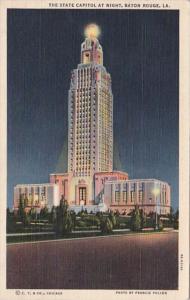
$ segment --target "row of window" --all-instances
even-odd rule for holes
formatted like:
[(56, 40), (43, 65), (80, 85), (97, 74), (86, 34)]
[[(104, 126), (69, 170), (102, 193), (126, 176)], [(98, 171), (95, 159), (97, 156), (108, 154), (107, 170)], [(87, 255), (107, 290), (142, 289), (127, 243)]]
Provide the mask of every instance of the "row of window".
[[(75, 100), (75, 105), (89, 104), (88, 105), (94, 104), (96, 103), (95, 98), (95, 94), (92, 98), (92, 95), (88, 93), (85, 95), (86, 94), (82, 95), (83, 94), (79, 95), (76, 95), (76, 98), (72, 99)], [(94, 99), (93, 100), (93, 101), (90, 100)], [(74, 104), (73, 101), (72, 103)]]
[(86, 73), (80, 73), (82, 74), (78, 74), (77, 79), (77, 81), (84, 81), (82, 82), (88, 81), (92, 81), (93, 76), (92, 78), (91, 74), (86, 74), (88, 73), (84, 74)]
[[(87, 172), (81, 171), (83, 172), (77, 172), (76, 170), (75, 175), (76, 176), (90, 176), (91, 174), (91, 172)], [(71, 171), (72, 171), (72, 170), (71, 169)]]
[(76, 163), (77, 165), (79, 160), (79, 163), (84, 163), (84, 161), (88, 161), (90, 164), (90, 156), (88, 155), (85, 156), (86, 155), (80, 156), (76, 157)]
[(32, 194), (36, 193), (34, 194), (41, 194), (39, 193), (44, 194), (46, 193), (46, 188), (44, 187), (30, 187), (28, 188), (19, 188), (19, 193), (20, 195), (25, 194)]
[(77, 82), (77, 86), (79, 87), (84, 86), (88, 87), (92, 85), (92, 80), (86, 79), (78, 79)]
[[(120, 191), (115, 191), (115, 202), (134, 202), (135, 198), (134, 191), (130, 191), (130, 193), (126, 191), (118, 192)], [(141, 202), (142, 202), (144, 198), (144, 193), (141, 191), (139, 191), (138, 199), (140, 203)]]
[(80, 137), (76, 139), (76, 150), (79, 151), (80, 151), (81, 147), (83, 147), (83, 149), (88, 148), (90, 148), (91, 144), (91, 139), (87, 137), (80, 138)]
[(81, 123), (77, 124), (76, 129), (76, 133), (77, 135), (81, 134), (85, 135), (83, 134), (89, 134), (90, 136), (91, 128), (91, 124), (88, 123), (90, 122), (83, 122), (85, 123)]
[(91, 125), (91, 117), (90, 116), (86, 118), (78, 117), (77, 115), (76, 120), (77, 129), (82, 128), (83, 125), (84, 127), (84, 125), (89, 127), (90, 129)]
[[(95, 161), (95, 157), (92, 158), (92, 160), (87, 157), (82, 156), (77, 158), (79, 159), (76, 161), (76, 166), (82, 165), (80, 166), (82, 166), (86, 165), (91, 164), (92, 161), (94, 165)], [(72, 164), (72, 159), (71, 162)]]
[(85, 103), (77, 104), (76, 103), (77, 113), (79, 109), (81, 110), (82, 108), (84, 112), (84, 110), (88, 111), (89, 110), (90, 111), (91, 110), (91, 106), (88, 101), (87, 103), (83, 102)]
[[(143, 190), (139, 190), (138, 193), (133, 190), (129, 190), (131, 191), (115, 191), (115, 199), (114, 197), (115, 202), (125, 201), (129, 201), (134, 202), (135, 198), (138, 202), (143, 202), (144, 200), (145, 195)], [(167, 204), (168, 202), (167, 198), (166, 197), (166, 193), (165, 195), (160, 198), (162, 199), (159, 199), (162, 204)], [(150, 203), (152, 202), (152, 198), (150, 196), (148, 199)]]
[(82, 69), (78, 70), (78, 77), (86, 77), (87, 76), (91, 78), (92, 72), (92, 70), (90, 69), (85, 68), (87, 69)]
[[(81, 113), (78, 113), (77, 116), (77, 120), (81, 122), (82, 123), (87, 122), (91, 122), (91, 111), (86, 111), (88, 112), (85, 111)], [(73, 120), (71, 117), (71, 124)]]
[[(95, 105), (96, 103), (95, 96), (94, 94), (93, 101), (90, 100), (92, 100), (92, 96), (91, 95), (87, 95), (85, 96), (76, 96), (76, 99), (73, 100), (76, 100), (75, 103), (76, 106), (85, 105), (83, 104), (88, 105)], [(72, 104), (74, 105), (73, 101)]]
[(86, 164), (80, 165), (79, 163), (76, 167), (77, 170), (86, 170), (91, 168), (90, 164)]
[(79, 80), (75, 83), (77, 83), (77, 89), (81, 89), (79, 88), (83, 87), (85, 88), (88, 89), (93, 85), (94, 81), (95, 80)]
[(72, 95), (72, 100), (75, 101), (75, 99), (77, 103), (82, 101), (83, 102), (82, 100), (84, 99), (86, 101), (90, 95), (90, 99), (94, 99), (95, 95), (96, 97), (96, 92), (91, 90), (90, 87), (86, 88), (85, 86), (84, 91), (77, 91), (76, 89), (76, 93)]
[[(80, 93), (86, 91), (86, 88), (84, 87), (82, 88), (80, 88), (76, 90), (77, 93)], [(75, 89), (73, 92), (72, 90), (72, 95), (75, 95)], [(89, 87), (88, 90), (91, 91), (91, 87)]]

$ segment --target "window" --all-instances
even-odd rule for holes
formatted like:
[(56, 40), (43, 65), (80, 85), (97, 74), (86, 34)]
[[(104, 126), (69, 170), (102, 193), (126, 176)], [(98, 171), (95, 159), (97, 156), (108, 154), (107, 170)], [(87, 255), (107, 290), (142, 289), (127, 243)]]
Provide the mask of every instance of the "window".
[(140, 204), (141, 203), (143, 202), (143, 191), (141, 190), (139, 190), (139, 200), (138, 198)]
[(79, 190), (79, 200), (81, 201), (85, 201), (84, 205), (85, 203), (86, 205), (86, 187), (80, 187)]
[(130, 192), (131, 196), (131, 202), (134, 202), (134, 191), (132, 191)]
[(115, 191), (115, 202), (120, 202), (120, 192), (119, 191)]
[(123, 201), (126, 202), (127, 202), (127, 191), (123, 191)]

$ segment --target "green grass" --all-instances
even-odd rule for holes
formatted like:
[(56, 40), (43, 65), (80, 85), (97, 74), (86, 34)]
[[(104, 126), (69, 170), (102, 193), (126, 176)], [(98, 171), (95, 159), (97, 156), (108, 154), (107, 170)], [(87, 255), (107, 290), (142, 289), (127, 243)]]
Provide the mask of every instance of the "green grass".
[(53, 225), (51, 224), (40, 225), (36, 224), (31, 224), (27, 226), (25, 226), (22, 224), (14, 224), (11, 226), (7, 226), (7, 233), (24, 233), (41, 232), (52, 231), (53, 229)]

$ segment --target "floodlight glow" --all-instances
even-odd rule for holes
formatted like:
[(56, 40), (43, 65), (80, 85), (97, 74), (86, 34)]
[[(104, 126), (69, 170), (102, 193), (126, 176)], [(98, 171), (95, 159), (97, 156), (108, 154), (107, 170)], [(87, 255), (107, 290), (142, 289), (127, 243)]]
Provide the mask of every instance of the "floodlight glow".
[(154, 196), (158, 196), (160, 193), (160, 189), (158, 188), (154, 188), (152, 192), (153, 192)]
[(88, 38), (98, 38), (101, 32), (100, 27), (97, 25), (92, 23), (92, 24), (87, 25), (84, 31), (85, 36)]

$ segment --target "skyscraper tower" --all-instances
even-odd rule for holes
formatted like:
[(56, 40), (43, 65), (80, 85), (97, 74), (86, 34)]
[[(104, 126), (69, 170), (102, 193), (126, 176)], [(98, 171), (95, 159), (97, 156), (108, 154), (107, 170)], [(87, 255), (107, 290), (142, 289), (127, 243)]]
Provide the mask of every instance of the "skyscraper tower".
[(112, 171), (113, 159), (113, 143), (112, 120), (113, 98), (111, 88), (111, 77), (103, 65), (103, 52), (100, 44), (93, 29), (93, 25), (89, 25), (89, 29), (86, 34), (87, 36), (81, 47), (81, 62), (76, 69), (72, 71), (70, 88), (69, 93), (69, 126), (68, 143), (69, 147), (68, 168), (69, 172), (73, 172), (73, 176), (92, 176), (94, 172), (108, 171)]
[(113, 165), (113, 97), (111, 87), (111, 78), (103, 64), (103, 50), (98, 40), (99, 30), (98, 25), (91, 24), (86, 27), (85, 33), (86, 37), (81, 46), (81, 63), (71, 73), (71, 80), (68, 99), (69, 102), (68, 113), (69, 124), (68, 129), (68, 171), (73, 177), (74, 184), (76, 187), (76, 178), (83, 180), (88, 186), (88, 198), (93, 200), (93, 177), (95, 172), (111, 172)]

